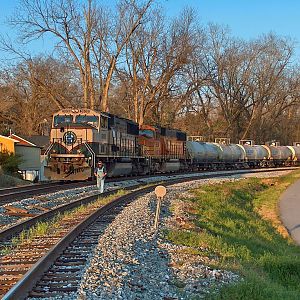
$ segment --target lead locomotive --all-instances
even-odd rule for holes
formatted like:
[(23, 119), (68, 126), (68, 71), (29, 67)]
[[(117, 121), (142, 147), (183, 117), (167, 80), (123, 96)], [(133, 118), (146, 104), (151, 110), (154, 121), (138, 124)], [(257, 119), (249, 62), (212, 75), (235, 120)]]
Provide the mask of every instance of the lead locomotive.
[(92, 177), (93, 170), (99, 160), (104, 162), (108, 171), (108, 176), (116, 176), (134, 174), (145, 174), (155, 172), (161, 172), (176, 171), (187, 166), (186, 162), (185, 145), (186, 135), (180, 131), (157, 127), (145, 126), (139, 128), (138, 124), (130, 120), (126, 119), (107, 113), (98, 112), (90, 109), (64, 109), (53, 115), (52, 126), (50, 136), (50, 146), (46, 152), (48, 161), (45, 170), (45, 176), (52, 180), (84, 180)]

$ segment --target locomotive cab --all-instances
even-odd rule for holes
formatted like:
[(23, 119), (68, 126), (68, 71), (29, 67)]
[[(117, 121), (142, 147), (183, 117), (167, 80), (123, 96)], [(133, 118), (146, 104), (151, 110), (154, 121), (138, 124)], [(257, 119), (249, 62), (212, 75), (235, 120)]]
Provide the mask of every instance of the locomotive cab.
[[(100, 122), (101, 118), (100, 114), (88, 109), (64, 109), (54, 114), (50, 136), (50, 146), (46, 153), (48, 157), (48, 162), (45, 168), (45, 176), (52, 180), (77, 180), (90, 178), (92, 174), (91, 170), (95, 164), (96, 157), (90, 141), (100, 141), (102, 130), (100, 130), (101, 124)], [(105, 144), (105, 139), (101, 141)]]

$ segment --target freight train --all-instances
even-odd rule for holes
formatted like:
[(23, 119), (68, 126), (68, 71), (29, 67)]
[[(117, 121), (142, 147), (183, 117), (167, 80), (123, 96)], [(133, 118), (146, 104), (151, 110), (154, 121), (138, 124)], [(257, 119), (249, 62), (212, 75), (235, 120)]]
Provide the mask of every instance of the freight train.
[(51, 180), (86, 180), (92, 178), (93, 170), (99, 160), (103, 161), (107, 168), (109, 177), (131, 175), (210, 169), (241, 168), (258, 167), (285, 166), (297, 165), (300, 160), (300, 143), (293, 146), (254, 145), (249, 141), (245, 141), (241, 144), (217, 143), (202, 142), (196, 138), (188, 139), (185, 133), (181, 131), (157, 126), (144, 125), (140, 126), (131, 120), (125, 119), (109, 113), (98, 112), (90, 109), (63, 109), (53, 115), (52, 126), (50, 134), (50, 145), (46, 152), (47, 158), (47, 164), (45, 168), (45, 176)]

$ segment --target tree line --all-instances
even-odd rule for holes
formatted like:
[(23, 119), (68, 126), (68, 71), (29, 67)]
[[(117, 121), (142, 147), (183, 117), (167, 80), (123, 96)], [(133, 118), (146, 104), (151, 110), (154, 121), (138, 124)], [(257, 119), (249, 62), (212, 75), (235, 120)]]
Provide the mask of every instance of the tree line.
[(16, 44), (2, 37), (1, 50), (15, 54), (19, 59), (16, 65), (7, 65), (1, 69), (0, 96), (1, 130), (10, 127), (18, 133), (28, 135), (45, 133), (53, 112), (66, 107), (83, 107), (106, 111), (134, 120), (140, 124), (146, 123), (182, 129), (190, 135), (200, 135), (212, 140), (216, 137), (230, 137), (233, 142), (250, 138), (261, 144), (274, 138), (284, 144), (300, 140), (299, 110), (300, 98), (300, 70), (294, 56), (295, 47), (291, 39), (269, 34), (247, 41), (232, 36), (228, 28), (214, 24), (202, 25), (194, 9), (185, 8), (176, 18), (167, 18), (156, 0), (119, 0), (114, 8), (105, 7), (97, 0), (20, 0), (20, 6), (8, 22), (19, 31), (19, 44), (24, 45), (35, 39), (51, 39), (55, 44), (52, 55), (32, 56), (24, 50), (18, 50)]

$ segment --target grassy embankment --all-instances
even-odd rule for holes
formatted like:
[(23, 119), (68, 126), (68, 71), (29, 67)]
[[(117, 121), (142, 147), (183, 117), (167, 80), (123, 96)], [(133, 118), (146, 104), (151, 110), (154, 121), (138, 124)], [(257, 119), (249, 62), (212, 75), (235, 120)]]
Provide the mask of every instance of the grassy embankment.
[(3, 173), (2, 175), (0, 171), (0, 188), (3, 188), (12, 187), (26, 185), (30, 184), (30, 182), (22, 180), (23, 179), (16, 178), (16, 177), (4, 174)]
[(300, 172), (296, 171), (284, 177), (268, 179), (250, 179), (216, 185), (204, 186), (194, 191), (194, 197), (185, 201), (192, 202), (193, 229), (188, 231), (181, 230), (168, 232), (168, 238), (175, 243), (195, 247), (204, 247), (207, 251), (206, 256), (217, 258), (215, 267), (230, 269), (240, 274), (243, 279), (237, 283), (225, 286), (220, 291), (210, 295), (209, 299), (300, 299), (300, 248), (294, 244), (282, 225), (278, 216), (278, 200), (281, 194), (291, 183), (300, 178)]

